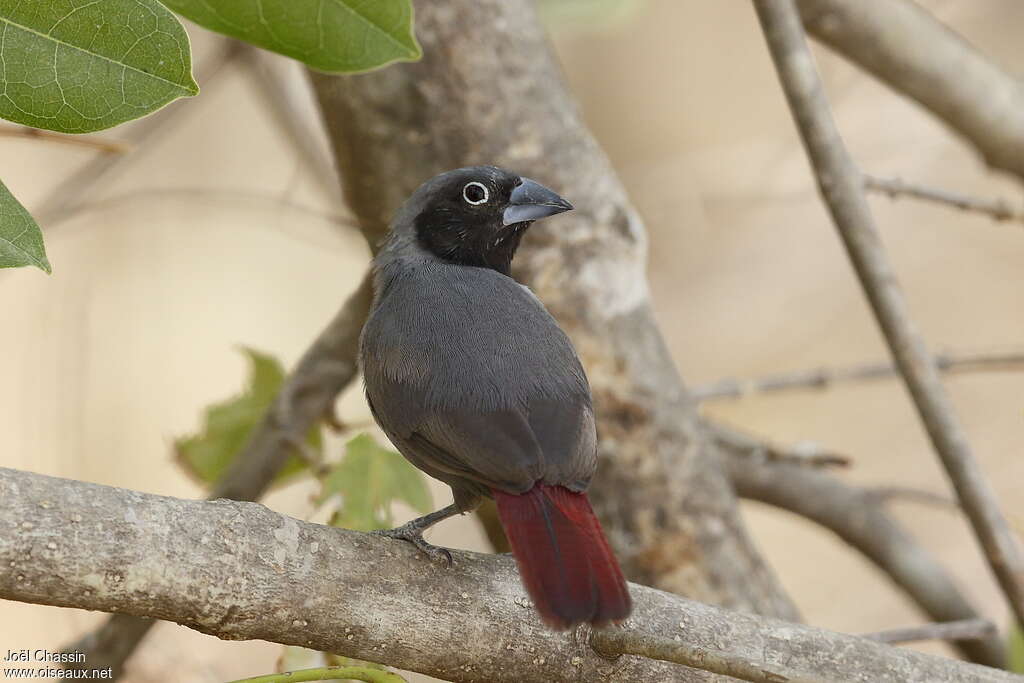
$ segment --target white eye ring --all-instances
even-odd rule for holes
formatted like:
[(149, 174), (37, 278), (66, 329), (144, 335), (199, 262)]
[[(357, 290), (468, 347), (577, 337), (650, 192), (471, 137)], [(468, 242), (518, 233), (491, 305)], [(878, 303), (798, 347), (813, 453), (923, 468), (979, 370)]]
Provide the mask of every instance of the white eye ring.
[[(466, 202), (472, 205), (479, 205), (485, 203), (489, 200), (489, 191), (486, 186), (479, 182), (473, 181), (465, 185), (463, 189), (463, 197)], [(483, 197), (476, 201), (469, 198), (468, 190), (472, 187), (479, 188), (483, 193)]]

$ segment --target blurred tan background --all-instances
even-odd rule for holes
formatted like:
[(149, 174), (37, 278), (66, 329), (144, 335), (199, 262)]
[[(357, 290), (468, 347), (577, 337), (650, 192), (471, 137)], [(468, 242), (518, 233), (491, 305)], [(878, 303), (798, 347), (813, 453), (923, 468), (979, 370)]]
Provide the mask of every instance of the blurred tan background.
[[(234, 63), (114, 174), (96, 187), (71, 219), (44, 224), (53, 277), (28, 269), (0, 272), (0, 360), (0, 465), (175, 496), (198, 497), (204, 493), (171, 462), (170, 439), (198, 428), (201, 408), (240, 390), (246, 369), (234, 346), (250, 345), (293, 363), (357, 282), (368, 258), (361, 236), (329, 219), (338, 209), (267, 112), (247, 70)], [(770, 372), (883, 360), (885, 349), (814, 186), (748, 1), (651, 0), (624, 18), (601, 26), (555, 25), (557, 46), (587, 119), (617, 166), (651, 230), (650, 279), (659, 317), (682, 374), (691, 385)], [(929, 205), (875, 197), (872, 204), (918, 323), (935, 351), (1024, 348), (1024, 228)], [(852, 483), (899, 484), (945, 493), (948, 486), (899, 383), (879, 382), (705, 404), (704, 411), (781, 443), (810, 440), (853, 457)], [(842, 61), (816, 48), (839, 124), (854, 157), (865, 171), (1020, 202), (1020, 187), (989, 174), (969, 149), (927, 115)], [(828, 533), (800, 519), (762, 506), (744, 504), (745, 515), (757, 540), (810, 623), (852, 633), (915, 624), (923, 619), (885, 577)], [(951, 377), (947, 383), (970, 437), (1015, 526), (1024, 529), (1024, 375), (1009, 373)], [(271, 672), (281, 647), (264, 643), (226, 643), (167, 623), (155, 629), (130, 666), (128, 681), (211, 682)], [(963, 520), (951, 511), (904, 502), (894, 512), (948, 565), (969, 597), (1002, 626), (1008, 620), (994, 583)], [(1013, 72), (1024, 73), (1024, 5), (1012, 0), (932, 1), (922, 3)], [(0, 177), (31, 211), (42, 204), (59, 181), (93, 154), (73, 147), (5, 139), (0, 142)], [(75, 638), (103, 617), (92, 613), (0, 602), (0, 648), (55, 648)], [(435, 543), (483, 550), (482, 536), (470, 519), (459, 519), (431, 532)], [(300, 484), (273, 493), (265, 503), (295, 516), (308, 517), (311, 486)], [(369, 419), (358, 386), (343, 398), (339, 414), (350, 420)], [(208, 35), (191, 29), (199, 62), (213, 44)], [(447, 489), (434, 486), (435, 503), (447, 503)], [(124, 128), (103, 134), (117, 140)]]

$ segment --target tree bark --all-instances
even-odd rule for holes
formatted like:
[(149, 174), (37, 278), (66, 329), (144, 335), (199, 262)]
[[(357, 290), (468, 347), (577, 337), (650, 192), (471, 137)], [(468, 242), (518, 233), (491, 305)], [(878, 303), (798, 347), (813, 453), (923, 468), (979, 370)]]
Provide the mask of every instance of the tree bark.
[[(294, 520), (253, 502), (184, 500), (0, 468), (0, 528), (18, 531), (0, 535), (0, 599), (123, 613), (172, 621), (224, 639), (263, 639), (366, 659), (451, 680), (529, 683), (556, 681), (724, 681), (731, 679), (647, 657), (670, 658), (737, 672), (755, 681), (1022, 682), (1022, 678), (1002, 671), (896, 648), (861, 638), (704, 605), (644, 586), (631, 586), (637, 609), (624, 627), (592, 632), (554, 633), (544, 627), (528, 604), (511, 557), (455, 552), (452, 568), (429, 564), (405, 542)], [(611, 660), (596, 654), (594, 647), (607, 654), (627, 653)]]
[(552, 187), (576, 205), (576, 211), (532, 228), (514, 262), (515, 276), (534, 290), (572, 338), (588, 372), (594, 395), (600, 442), (600, 465), (591, 490), (595, 507), (630, 579), (723, 606), (792, 618), (797, 612), (749, 540), (738, 516), (735, 498), (713, 451), (700, 438), (694, 405), (676, 370), (653, 317), (645, 279), (646, 233), (607, 159), (581, 121), (530, 0), (451, 0), (417, 3), (417, 33), (424, 50), (424, 60), (354, 77), (311, 74), (341, 173), (345, 195), (371, 244), (379, 243), (394, 211), (419, 183), (440, 172), (465, 165), (492, 164), (508, 167)]

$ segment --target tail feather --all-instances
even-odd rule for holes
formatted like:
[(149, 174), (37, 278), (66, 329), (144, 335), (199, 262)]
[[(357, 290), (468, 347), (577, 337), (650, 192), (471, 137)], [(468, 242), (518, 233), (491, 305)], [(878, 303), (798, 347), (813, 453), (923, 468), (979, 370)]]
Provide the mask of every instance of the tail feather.
[(564, 629), (583, 622), (600, 625), (624, 620), (630, 614), (631, 602), (624, 578), (586, 496), (563, 487), (537, 484), (528, 492), (518, 495), (493, 490), (500, 520), (511, 545), (524, 584), (543, 620), (555, 629)]

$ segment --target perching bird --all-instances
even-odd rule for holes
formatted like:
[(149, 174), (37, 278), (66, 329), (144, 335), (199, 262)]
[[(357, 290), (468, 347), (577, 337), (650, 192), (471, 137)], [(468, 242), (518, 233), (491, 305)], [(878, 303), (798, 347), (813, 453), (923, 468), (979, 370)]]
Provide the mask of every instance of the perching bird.
[(544, 621), (558, 630), (585, 622), (597, 625), (624, 620), (632, 609), (626, 582), (584, 493), (596, 468), (596, 434), (588, 381), (570, 341), (538, 299), (509, 275), (512, 257), (531, 222), (574, 208), (544, 186), (494, 166), (461, 168), (439, 175), (419, 187), (394, 217), (389, 238), (374, 261), (374, 302), (359, 345), (368, 401), (378, 423), (401, 453), (418, 468), (451, 486), (455, 503), (384, 534), (411, 542), (430, 557), (451, 559), (447, 551), (424, 542), (422, 531), (440, 520), (474, 509), (484, 497), (493, 497), (526, 589)]

